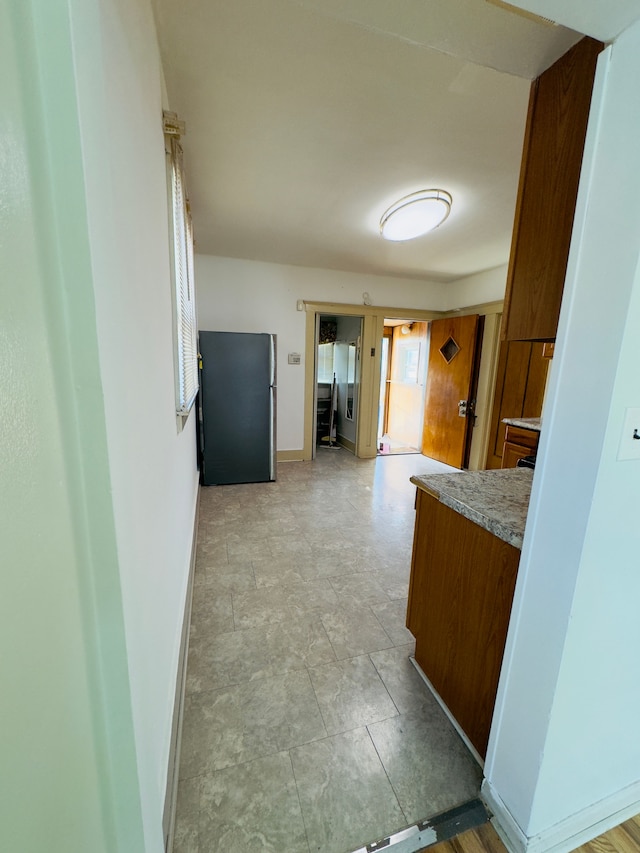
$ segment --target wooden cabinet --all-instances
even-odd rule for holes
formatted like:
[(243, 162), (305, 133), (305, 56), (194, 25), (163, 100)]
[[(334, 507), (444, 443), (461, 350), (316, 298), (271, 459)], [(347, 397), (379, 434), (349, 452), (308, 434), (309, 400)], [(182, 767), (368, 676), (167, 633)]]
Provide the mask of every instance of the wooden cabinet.
[(525, 341), (503, 341), (500, 348), (486, 462), (486, 469), (494, 469), (504, 467), (514, 467), (503, 465), (503, 454), (506, 426), (503, 422), (503, 418), (537, 418), (541, 416), (549, 362), (543, 352), (544, 344)]
[(444, 505), (438, 499), (419, 489), (417, 493), (415, 534), (407, 617), (407, 626), (416, 638), (416, 660), (478, 753), (485, 756), (513, 597), (520, 551)]
[(603, 44), (590, 38), (584, 38), (532, 83), (524, 144), (505, 299), (505, 321), (503, 325), (503, 338), (507, 340), (551, 340), (555, 339), (566, 270), (596, 62)]
[(521, 458), (532, 455), (536, 453), (539, 440), (539, 433), (533, 430), (507, 425), (505, 435), (505, 439), (503, 447), (501, 468), (511, 468), (516, 467), (517, 461)]

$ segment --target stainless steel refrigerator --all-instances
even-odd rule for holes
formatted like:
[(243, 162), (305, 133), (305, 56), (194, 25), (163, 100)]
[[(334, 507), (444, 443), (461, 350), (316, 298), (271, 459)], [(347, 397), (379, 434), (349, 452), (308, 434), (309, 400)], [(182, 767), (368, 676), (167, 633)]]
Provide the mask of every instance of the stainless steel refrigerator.
[(199, 331), (199, 348), (202, 361), (200, 391), (200, 424), (201, 480), (204, 485), (215, 485), (272, 481), (276, 479), (275, 453), (276, 429), (276, 337), (270, 334)]

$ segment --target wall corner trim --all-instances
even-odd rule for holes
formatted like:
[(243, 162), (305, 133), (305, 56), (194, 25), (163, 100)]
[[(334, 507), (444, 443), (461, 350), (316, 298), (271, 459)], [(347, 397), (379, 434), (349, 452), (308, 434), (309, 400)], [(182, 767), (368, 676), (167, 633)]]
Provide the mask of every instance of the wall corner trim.
[(524, 834), (508, 808), (487, 779), (482, 782), (481, 795), (493, 815), (492, 822), (496, 830), (511, 853), (569, 853), (581, 845), (590, 841), (640, 812), (640, 780), (571, 815), (535, 836), (528, 837)]
[(481, 790), (481, 796), (493, 816), (490, 821), (510, 853), (526, 853), (528, 839), (514, 818), (504, 802), (494, 789), (489, 780), (485, 778), (482, 783)]

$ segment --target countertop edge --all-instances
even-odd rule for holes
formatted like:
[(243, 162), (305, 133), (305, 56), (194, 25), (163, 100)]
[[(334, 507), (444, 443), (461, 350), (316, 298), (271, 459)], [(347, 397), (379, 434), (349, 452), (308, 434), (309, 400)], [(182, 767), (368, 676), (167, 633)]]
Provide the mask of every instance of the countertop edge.
[[(441, 503), (479, 526), (511, 546), (521, 550), (523, 541), (523, 534), (514, 529), (513, 525), (503, 522), (499, 519), (470, 505), (469, 503), (448, 494), (446, 488), (438, 490), (432, 485), (427, 485), (420, 477), (426, 475), (415, 475), (409, 479), (417, 488), (435, 498)], [(490, 477), (494, 472), (474, 472), (485, 474)], [(523, 472), (528, 469), (516, 469)], [(464, 477), (464, 472), (459, 473)]]
[(502, 419), (502, 423), (523, 429), (525, 429), (536, 432), (541, 432), (541, 418), (515, 418), (506, 418)]

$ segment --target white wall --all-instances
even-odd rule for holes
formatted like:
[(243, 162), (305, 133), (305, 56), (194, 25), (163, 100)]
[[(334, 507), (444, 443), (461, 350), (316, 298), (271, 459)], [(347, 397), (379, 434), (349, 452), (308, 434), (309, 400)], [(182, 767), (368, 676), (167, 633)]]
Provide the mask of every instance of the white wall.
[(86, 224), (67, 2), (35, 3), (17, 0), (0, 4), (0, 86), (2, 90), (0, 244), (2, 260), (0, 327), (0, 392), (3, 416), (0, 422), (2, 585), (0, 596), (0, 743), (2, 791), (0, 798), (0, 850), (77, 853), (143, 850), (143, 838), (113, 519)]
[(1, 430), (3, 562), (0, 626), (2, 796), (0, 800), (0, 849), (14, 851), (158, 853), (163, 849), (162, 816), (178, 655), (197, 487), (193, 417), (181, 433), (175, 419), (167, 220), (159, 58), (148, 0), (7, 0), (0, 6), (0, 84), (3, 88), (0, 231), (3, 262), (0, 349), (3, 416)]
[[(542, 437), (503, 672), (486, 768), (487, 790), (505, 803), (516, 833), (545, 847), (554, 833), (561, 839), (581, 830), (597, 834), (588, 828), (620, 809), (640, 810), (640, 739), (638, 735), (640, 622), (636, 612), (640, 594), (638, 500), (640, 461), (617, 461), (625, 407), (640, 406), (638, 367), (640, 363), (640, 236), (640, 160), (637, 143), (640, 127), (637, 81), (640, 70), (640, 23), (614, 43), (601, 58), (587, 141), (563, 306), (545, 411), (545, 430)], [(602, 205), (604, 197), (615, 200), (613, 205)]]
[(481, 272), (458, 280), (447, 285), (446, 311), (460, 308), (503, 300), (505, 294), (508, 265), (505, 265)]
[[(278, 450), (297, 450), (303, 448), (305, 314), (296, 310), (297, 299), (357, 304), (363, 303), (363, 292), (368, 292), (375, 306), (444, 310), (447, 286), (441, 283), (410, 281), (384, 277), (239, 260), (196, 254), (195, 258), (199, 329), (212, 330), (274, 333), (278, 335)], [(287, 365), (288, 352), (301, 353), (302, 363), (298, 366)]]
[(165, 158), (162, 128), (162, 73), (149, 0), (103, 0), (88, 11), (86, 0), (73, 0), (75, 54), (89, 222), (98, 337), (120, 576), (121, 580), (132, 707), (147, 850), (161, 850), (161, 826), (176, 679), (197, 489), (194, 413), (180, 432), (175, 415), (173, 338)]

